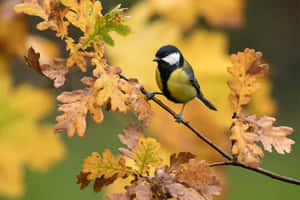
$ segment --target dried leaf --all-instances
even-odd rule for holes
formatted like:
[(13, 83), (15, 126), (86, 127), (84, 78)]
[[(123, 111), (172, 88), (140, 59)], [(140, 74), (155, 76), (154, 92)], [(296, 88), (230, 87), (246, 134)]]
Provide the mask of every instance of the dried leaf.
[(152, 167), (158, 166), (161, 164), (162, 160), (159, 155), (160, 145), (155, 139), (151, 138), (145, 138), (144, 136), (140, 136), (139, 141), (139, 149), (141, 150), (135, 149), (133, 149), (132, 152), (137, 164), (139, 168), (138, 172), (140, 173), (138, 174), (144, 174), (149, 170), (150, 166), (154, 166)]
[(151, 185), (149, 183), (143, 182), (139, 182), (135, 189), (136, 196), (136, 200), (152, 200), (152, 196)]
[(195, 155), (189, 152), (180, 152), (177, 156), (175, 153), (170, 156), (170, 166), (168, 170), (170, 172), (177, 169), (181, 164), (185, 164), (186, 163), (191, 159), (195, 158)]
[(59, 8), (55, 2), (53, 2), (49, 5), (51, 6), (49, 15), (48, 16), (47, 20), (41, 22), (37, 25), (37, 29), (42, 30), (50, 29), (57, 32), (56, 36), (59, 37), (63, 37), (68, 35), (68, 28), (69, 22), (64, 20), (64, 18), (69, 9), (67, 8)]
[(125, 194), (121, 194), (123, 193), (119, 194), (107, 194), (106, 197), (108, 200), (130, 200), (130, 198)]
[(262, 52), (254, 52), (256, 51), (251, 49), (245, 48), (244, 52), (240, 52), (237, 54), (233, 54), (231, 57), (232, 66), (228, 68), (228, 72), (233, 75), (234, 80), (228, 81), (228, 85), (235, 94), (229, 95), (233, 105), (233, 112), (239, 114), (242, 108), (241, 106), (249, 103), (250, 99), (249, 96), (258, 89), (261, 87), (258, 83), (255, 83), (256, 78), (263, 75), (264, 73), (268, 71), (269, 66), (266, 64), (262, 64)]
[(104, 178), (106, 177), (103, 175), (101, 177), (97, 177), (94, 184), (94, 192), (98, 193), (99, 192), (101, 191), (103, 187), (111, 184), (118, 178), (118, 174), (114, 174), (114, 175), (108, 178)]
[(66, 66), (66, 61), (63, 59), (54, 59), (54, 65), (45, 64), (41, 65), (39, 61), (40, 55), (38, 52), (37, 54), (31, 46), (28, 50), (28, 54), (25, 58), (27, 64), (36, 71), (52, 80), (54, 80), (54, 86), (57, 88), (62, 86), (65, 82), (65, 77), (68, 72), (68, 68)]
[(130, 150), (135, 149), (139, 149), (139, 137), (142, 133), (143, 131), (141, 127), (140, 127), (136, 124), (129, 124), (122, 132), (125, 134), (123, 135), (119, 134), (118, 137), (121, 142), (127, 146)]
[[(197, 163), (194, 159), (190, 159), (187, 167), (186, 168), (182, 167), (178, 170), (176, 172), (176, 178), (179, 183), (182, 183), (189, 186), (196, 190), (207, 200), (212, 200), (212, 196), (215, 196), (220, 195), (221, 187), (220, 181), (213, 174), (211, 168), (204, 162), (206, 161), (201, 161)], [(187, 197), (184, 198), (188, 199)]]
[(184, 191), (184, 195), (178, 197), (180, 198), (177, 199), (182, 200), (208, 200), (206, 199), (194, 189), (192, 188), (185, 188)]
[(77, 184), (81, 184), (80, 189), (82, 190), (88, 186), (90, 184), (91, 180), (88, 180), (87, 177), (89, 174), (90, 173), (86, 173), (80, 172), (79, 176), (78, 174), (77, 177)]
[(168, 190), (172, 197), (177, 198), (181, 196), (184, 196), (185, 192), (186, 189), (185, 189), (183, 185), (178, 183), (173, 183), (175, 184), (170, 184), (166, 186)]
[(142, 85), (135, 79), (130, 79), (128, 82), (131, 88), (132, 88), (131, 91), (130, 98), (133, 100), (135, 100), (134, 107), (134, 112), (135, 114), (138, 118), (138, 120), (142, 121), (144, 126), (147, 127), (150, 125), (151, 119), (152, 116), (154, 112), (152, 111), (150, 103), (146, 100), (145, 96), (141, 91), (141, 89)]
[(261, 130), (258, 131), (260, 139), (261, 143), (262, 142), (263, 146), (266, 151), (272, 152), (272, 145), (276, 151), (280, 154), (289, 153), (291, 152), (291, 145), (295, 143), (294, 141), (286, 137), (289, 135), (293, 132), (293, 128), (284, 126), (277, 127), (273, 127), (273, 125), (276, 120), (276, 119), (272, 117), (264, 116), (257, 121), (257, 124), (261, 126)]
[(64, 114), (56, 117), (57, 124), (55, 126), (55, 132), (60, 133), (66, 131), (68, 132), (68, 136), (70, 137), (74, 136), (75, 132), (76, 129), (77, 131), (78, 136), (83, 137), (84, 134), (86, 129), (86, 116), (88, 111), (87, 106), (87, 104), (91, 90), (90, 88), (84, 88), (86, 89), (71, 91), (73, 92), (64, 92), (56, 98), (59, 101), (64, 103), (66, 103), (60, 106), (59, 105), (58, 111), (60, 111), (64, 112)]
[(244, 161), (245, 165), (248, 166), (255, 168), (260, 164), (260, 158), (258, 157), (263, 157), (264, 155), (260, 147), (258, 147), (255, 143), (259, 141), (259, 137), (255, 132), (255, 130), (251, 129), (247, 123), (244, 123), (238, 120), (236, 120), (236, 121), (231, 128), (231, 133), (230, 140), (233, 141), (232, 152), (233, 155), (237, 155), (237, 160), (240, 161)]

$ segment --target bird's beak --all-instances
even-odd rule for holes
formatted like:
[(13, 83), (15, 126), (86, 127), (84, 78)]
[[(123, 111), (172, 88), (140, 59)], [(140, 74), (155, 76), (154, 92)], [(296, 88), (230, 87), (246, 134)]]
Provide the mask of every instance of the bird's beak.
[(161, 59), (158, 58), (156, 57), (151, 61), (157, 62)]

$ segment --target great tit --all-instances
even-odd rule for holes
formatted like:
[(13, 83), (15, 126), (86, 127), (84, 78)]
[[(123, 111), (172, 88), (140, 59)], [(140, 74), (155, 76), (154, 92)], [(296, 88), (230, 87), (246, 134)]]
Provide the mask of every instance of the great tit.
[(195, 78), (193, 70), (191, 66), (184, 58), (181, 52), (174, 46), (170, 45), (166, 45), (161, 47), (156, 53), (156, 57), (152, 60), (158, 63), (156, 70), (156, 81), (159, 88), (162, 92), (152, 92), (147, 95), (148, 98), (152, 98), (155, 94), (162, 94), (166, 96), (170, 100), (176, 103), (182, 103), (183, 105), (180, 113), (176, 116), (176, 121), (179, 122), (182, 120), (182, 116), (185, 105), (192, 99), (196, 98), (205, 105), (209, 108), (213, 110), (217, 110), (215, 106), (208, 101), (201, 92), (200, 87), (196, 78)]

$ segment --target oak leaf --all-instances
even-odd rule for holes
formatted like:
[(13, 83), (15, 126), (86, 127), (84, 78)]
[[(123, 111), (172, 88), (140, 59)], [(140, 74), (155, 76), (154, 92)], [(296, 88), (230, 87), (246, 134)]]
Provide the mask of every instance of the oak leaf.
[(67, 65), (68, 67), (77, 66), (84, 72), (88, 71), (87, 70), (87, 62), (86, 57), (87, 57), (90, 55), (86, 52), (81, 51), (82, 45), (79, 43), (76, 44), (72, 38), (68, 37), (65, 40), (66, 44), (66, 48), (69, 52), (69, 56), (67, 60)]
[(144, 136), (140, 136), (139, 139), (139, 149), (133, 149), (132, 152), (138, 166), (138, 172), (139, 174), (143, 174), (147, 171), (149, 170), (150, 166), (155, 167), (155, 166), (159, 166), (161, 164), (162, 160), (159, 155), (160, 145), (155, 139), (151, 138), (145, 138)]
[(249, 95), (250, 95), (261, 87), (258, 83), (255, 83), (256, 78), (262, 75), (268, 71), (269, 66), (266, 64), (262, 64), (262, 52), (255, 52), (255, 50), (246, 48), (243, 52), (238, 52), (238, 54), (231, 55), (232, 66), (228, 68), (228, 72), (233, 75), (234, 80), (228, 81), (229, 88), (235, 93), (230, 95), (230, 99), (233, 105), (233, 111), (237, 114), (239, 114), (241, 110), (243, 105), (248, 104), (250, 101)]
[(137, 79), (130, 79), (128, 82), (131, 88), (132, 88), (131, 91), (130, 98), (134, 100), (135, 100), (134, 107), (134, 112), (136, 116), (137, 116), (139, 121), (142, 121), (144, 126), (147, 127), (150, 125), (151, 119), (151, 118), (154, 113), (152, 110), (150, 103), (146, 100), (145, 95), (141, 92), (142, 86), (138, 81)]
[(20, 13), (22, 12), (26, 14), (31, 15), (37, 16), (45, 20), (47, 20), (48, 16), (50, 12), (52, 2), (53, 3), (55, 3), (55, 0), (46, 0), (42, 1), (36, 0), (25, 0), (24, 3), (17, 4), (14, 8), (15, 12)]
[(81, 172), (85, 173), (89, 173), (87, 177), (88, 180), (92, 180), (102, 176), (106, 179), (116, 176), (116, 178), (120, 178), (125, 177), (133, 173), (133, 171), (125, 165), (125, 160), (121, 157), (118, 162), (116, 160), (109, 150), (105, 150), (102, 155), (103, 155), (101, 159), (101, 156), (97, 153), (92, 153), (92, 155), (83, 161), (83, 168)]
[(68, 35), (68, 28), (69, 22), (64, 20), (64, 18), (67, 13), (69, 9), (67, 8), (59, 8), (56, 3), (51, 3), (50, 6), (51, 6), (49, 16), (48, 14), (47, 20), (43, 21), (45, 22), (41, 22), (37, 25), (37, 29), (42, 30), (50, 29), (57, 32), (56, 35), (58, 37), (64, 37)]
[(97, 78), (94, 85), (94, 89), (98, 91), (96, 99), (98, 105), (100, 106), (106, 104), (104, 103), (108, 103), (110, 107), (109, 108), (113, 111), (120, 110), (118, 111), (126, 113), (125, 112), (130, 109), (130, 103), (129, 94), (130, 88), (127, 81), (120, 79), (115, 70), (119, 68), (112, 67), (108, 67), (106, 73), (102, 74), (99, 78)]
[(64, 92), (57, 97), (57, 100), (65, 104), (58, 106), (58, 111), (61, 111), (65, 113), (61, 115), (56, 117), (57, 124), (55, 126), (55, 132), (60, 133), (66, 131), (67, 131), (69, 137), (73, 137), (75, 133), (76, 129), (77, 131), (78, 136), (83, 137), (84, 134), (86, 129), (86, 117), (88, 110), (87, 105), (91, 91), (90, 87), (85, 89), (77, 90), (70, 92)]
[(151, 185), (149, 183), (145, 182), (139, 182), (135, 189), (136, 196), (136, 200), (152, 200), (152, 196), (153, 196), (151, 189)]
[[(276, 119), (272, 117), (265, 116), (256, 121), (258, 125), (259, 125), (261, 129), (259, 129), (258, 134), (259, 134), (259, 138), (263, 146), (266, 151), (272, 152), (272, 145), (276, 151), (280, 154), (289, 153), (291, 152), (291, 145), (295, 143), (292, 139), (287, 138), (288, 135), (292, 134), (293, 130), (293, 128), (285, 126), (275, 127), (273, 125), (276, 120)], [(255, 120), (255, 115), (252, 119), (254, 118)]]
[(141, 127), (140, 127), (136, 124), (128, 124), (126, 128), (122, 131), (124, 135), (119, 134), (118, 137), (121, 142), (127, 146), (130, 150), (135, 149), (139, 149), (139, 138), (143, 131)]
[(78, 174), (77, 177), (77, 182), (75, 183), (80, 184), (81, 184), (80, 187), (81, 191), (82, 190), (88, 186), (90, 184), (91, 180), (88, 180), (87, 177), (89, 174), (90, 173), (86, 173), (80, 172), (79, 176)]
[(40, 53), (36, 53), (34, 49), (31, 46), (28, 50), (28, 54), (25, 58), (27, 65), (32, 68), (36, 71), (52, 80), (54, 80), (54, 86), (57, 88), (62, 86), (65, 82), (65, 77), (69, 70), (66, 66), (66, 60), (57, 58), (54, 61), (53, 65), (47, 64), (43, 64), (41, 65), (39, 61), (40, 55)]
[(178, 170), (176, 172), (176, 180), (180, 183), (187, 185), (192, 188), (199, 192), (204, 198), (208, 200), (212, 200), (212, 196), (220, 195), (221, 187), (220, 181), (218, 180), (216, 176), (214, 176), (211, 169), (205, 161), (196, 162), (194, 159), (190, 159), (188, 164), (186, 168), (182, 167)]
[(231, 132), (230, 140), (233, 141), (232, 152), (233, 155), (237, 155), (237, 160), (240, 161), (244, 161), (245, 165), (248, 166), (255, 168), (260, 164), (260, 157), (264, 157), (264, 154), (260, 147), (259, 147), (255, 144), (260, 140), (259, 135), (257, 135), (255, 130), (251, 127), (250, 127), (248, 123), (245, 123), (239, 120), (236, 120), (230, 130)]
[(174, 170), (178, 169), (181, 164), (185, 164), (186, 163), (191, 159), (195, 158), (195, 155), (189, 152), (181, 152), (176, 155), (175, 153), (170, 156), (170, 167), (168, 169), (169, 173), (170, 172)]
[(125, 194), (121, 193), (119, 194), (107, 194), (106, 197), (108, 200), (130, 200), (130, 198)]

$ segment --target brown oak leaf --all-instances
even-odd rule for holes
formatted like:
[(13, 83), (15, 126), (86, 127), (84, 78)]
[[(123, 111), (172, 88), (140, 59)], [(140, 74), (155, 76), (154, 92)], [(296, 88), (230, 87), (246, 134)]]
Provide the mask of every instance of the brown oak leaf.
[(143, 129), (139, 126), (136, 124), (128, 124), (126, 128), (122, 131), (124, 135), (119, 134), (118, 137), (121, 142), (127, 146), (130, 150), (133, 149), (139, 149), (139, 136), (143, 133)]
[(170, 172), (177, 169), (180, 165), (186, 163), (191, 159), (195, 158), (195, 155), (189, 152), (180, 152), (180, 153), (176, 155), (175, 153), (170, 156), (170, 167), (168, 169), (169, 173)]
[(108, 200), (131, 200), (131, 198), (130, 198), (125, 194), (122, 193), (118, 194), (107, 194), (106, 197)]
[(138, 184), (135, 189), (136, 196), (136, 200), (150, 200), (152, 199), (152, 195), (151, 186), (149, 183), (145, 182), (138, 182)]
[(83, 137), (86, 129), (86, 116), (88, 111), (87, 104), (91, 90), (90, 88), (84, 88), (86, 89), (77, 90), (70, 92), (64, 92), (60, 95), (57, 98), (57, 100), (63, 103), (65, 103), (64, 104), (58, 107), (58, 111), (61, 111), (65, 113), (61, 115), (56, 117), (57, 124), (55, 126), (55, 132), (60, 133), (66, 131), (67, 131), (69, 137), (73, 137), (76, 129), (77, 131), (78, 136)]
[(80, 189), (82, 190), (88, 186), (90, 184), (91, 180), (88, 180), (87, 177), (89, 174), (90, 173), (86, 173), (80, 172), (79, 176), (78, 174), (77, 177), (77, 184), (81, 184)]
[(272, 117), (264, 116), (257, 121), (257, 124), (261, 126), (261, 128), (258, 132), (261, 143), (262, 142), (263, 146), (266, 151), (272, 152), (272, 145), (276, 151), (280, 154), (289, 153), (291, 152), (291, 147), (295, 142), (291, 139), (287, 138), (288, 135), (292, 134), (293, 130), (293, 128), (285, 126), (275, 127), (273, 125), (276, 120), (276, 119)]
[(260, 164), (260, 157), (264, 157), (264, 154), (260, 147), (259, 147), (255, 144), (260, 140), (254, 129), (247, 124), (239, 120), (236, 120), (231, 128), (231, 133), (230, 140), (233, 141), (232, 152), (233, 155), (237, 155), (237, 160), (240, 161), (244, 161), (245, 165), (248, 166), (255, 168)]
[(134, 107), (134, 112), (135, 114), (138, 118), (138, 120), (142, 121), (144, 126), (147, 127), (150, 125), (151, 119), (154, 113), (152, 110), (150, 103), (146, 100), (145, 96), (141, 91), (142, 86), (138, 81), (137, 79), (130, 79), (128, 82), (131, 88), (131, 93), (130, 95), (132, 100), (135, 100)]
[(212, 200), (212, 196), (215, 196), (220, 195), (221, 187), (220, 181), (219, 181), (213, 173), (211, 169), (205, 161), (201, 161), (197, 162), (193, 159), (190, 159), (188, 164), (187, 167), (182, 167), (176, 171), (176, 180), (180, 183), (187, 185), (192, 188), (199, 192), (206, 200)]
[(52, 80), (54, 80), (54, 86), (57, 88), (62, 86), (65, 82), (65, 77), (66, 75), (69, 71), (67, 67), (66, 66), (66, 60), (64, 59), (60, 59), (58, 58), (54, 59), (54, 63), (53, 65), (47, 64), (43, 64), (41, 65), (39, 61), (40, 55), (40, 53), (36, 52), (31, 46), (28, 50), (28, 54), (25, 58), (27, 65), (36, 71)]

